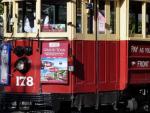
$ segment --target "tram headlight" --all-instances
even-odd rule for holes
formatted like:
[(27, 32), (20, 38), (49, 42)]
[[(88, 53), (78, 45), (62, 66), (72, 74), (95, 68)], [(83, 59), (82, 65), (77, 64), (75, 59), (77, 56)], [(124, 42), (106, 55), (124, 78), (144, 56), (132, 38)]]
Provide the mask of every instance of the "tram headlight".
[(32, 47), (28, 46), (26, 46), (25, 49), (25, 51), (24, 51), (27, 56), (33, 55), (32, 54)]
[(14, 52), (18, 57), (22, 57), (24, 54), (28, 56), (32, 55), (32, 47), (28, 46), (24, 47), (20, 46), (18, 46), (14, 48)]
[(23, 56), (24, 54), (24, 47), (20, 46), (18, 46), (14, 48), (13, 52), (19, 57)]
[(29, 70), (31, 66), (31, 64), (28, 58), (24, 57), (21, 57), (23, 58), (19, 58), (15, 63), (15, 66), (16, 70), (17, 70), (22, 73), (27, 73)]
[(16, 69), (21, 70), (23, 70), (25, 65), (24, 66), (24, 62), (23, 61), (19, 61), (16, 65)]

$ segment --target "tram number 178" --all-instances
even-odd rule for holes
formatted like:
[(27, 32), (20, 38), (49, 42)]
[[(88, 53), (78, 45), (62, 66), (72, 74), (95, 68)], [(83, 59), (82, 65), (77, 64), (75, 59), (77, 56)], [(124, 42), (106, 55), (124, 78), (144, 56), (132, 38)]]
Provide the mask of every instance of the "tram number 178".
[(29, 76), (28, 77), (24, 76), (16, 76), (16, 86), (33, 86), (33, 77)]

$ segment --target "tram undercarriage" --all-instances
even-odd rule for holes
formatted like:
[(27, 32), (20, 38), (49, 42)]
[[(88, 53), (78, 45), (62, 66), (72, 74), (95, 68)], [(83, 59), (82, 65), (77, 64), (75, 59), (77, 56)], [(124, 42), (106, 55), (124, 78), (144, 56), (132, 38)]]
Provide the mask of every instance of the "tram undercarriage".
[(0, 113), (16, 113), (17, 111), (25, 113), (100, 113), (105, 113), (109, 112), (114, 113), (139, 113), (150, 112), (150, 101), (149, 90), (150, 92), (149, 86), (141, 86), (137, 88), (133, 85), (134, 86), (131, 86), (126, 90), (119, 92), (108, 92), (95, 94), (89, 93), (91, 94), (40, 94), (36, 95), (22, 94), (13, 94), (15, 93), (7, 94), (1, 94), (0, 97)]

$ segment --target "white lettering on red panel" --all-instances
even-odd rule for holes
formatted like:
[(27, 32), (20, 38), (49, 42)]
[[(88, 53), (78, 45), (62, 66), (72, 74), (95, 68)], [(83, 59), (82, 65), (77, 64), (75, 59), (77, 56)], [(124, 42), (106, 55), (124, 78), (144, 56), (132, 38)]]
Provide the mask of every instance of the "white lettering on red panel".
[(137, 67), (142, 67), (140, 68), (149, 67), (149, 61), (137, 61)]
[(25, 77), (27, 76), (16, 76), (16, 86), (33, 86), (33, 77), (31, 76)]
[(137, 53), (138, 51), (138, 46), (131, 46), (131, 52), (133, 53)]
[(148, 68), (150, 65), (150, 61), (132, 61), (131, 64), (131, 66), (135, 66), (141, 68)]
[(150, 53), (150, 48), (148, 47), (143, 47), (135, 46), (131, 46), (131, 52), (134, 53)]

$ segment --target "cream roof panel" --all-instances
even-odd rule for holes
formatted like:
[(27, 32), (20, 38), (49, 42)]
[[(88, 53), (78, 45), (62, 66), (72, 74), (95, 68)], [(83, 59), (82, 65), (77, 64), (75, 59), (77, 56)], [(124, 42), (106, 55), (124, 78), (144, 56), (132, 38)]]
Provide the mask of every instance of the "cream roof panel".
[(3, 4), (5, 2), (13, 2), (13, 0), (2, 0)]

